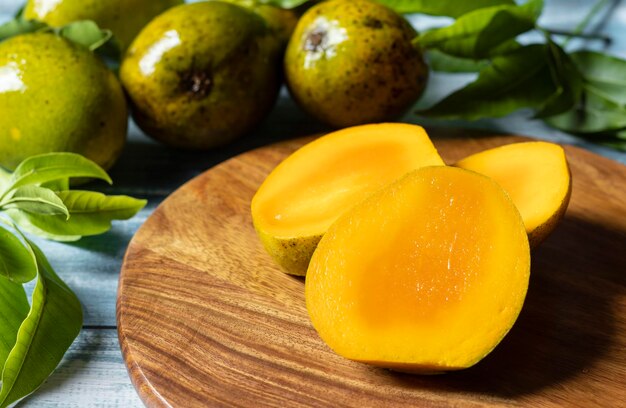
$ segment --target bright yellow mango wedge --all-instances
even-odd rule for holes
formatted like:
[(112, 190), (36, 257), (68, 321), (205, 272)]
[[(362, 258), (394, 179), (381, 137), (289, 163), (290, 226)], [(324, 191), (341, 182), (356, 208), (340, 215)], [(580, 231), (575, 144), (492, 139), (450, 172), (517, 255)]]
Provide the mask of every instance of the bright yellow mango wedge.
[(513, 325), (522, 307), (528, 287), (530, 268), (530, 252), (527, 235), (519, 212), (501, 186), (489, 178), (467, 170), (451, 167), (429, 167), (414, 171), (375, 193), (340, 217), (328, 230), (320, 242), (310, 262), (305, 283), (306, 306), (315, 329), (332, 350), (349, 359), (407, 372), (430, 373), (461, 369), (472, 366), (493, 350)]
[(399, 123), (386, 123), (358, 126), (337, 131), (322, 137), (302, 147), (277, 166), (266, 179), (252, 199), (251, 209), (254, 226), (266, 250), (285, 272), (296, 275), (304, 275), (312, 255), (319, 241), (332, 223), (343, 213), (375, 191), (399, 178), (410, 171), (424, 166), (445, 165), (423, 128), (419, 126)]
[(568, 205), (571, 193), (571, 177), (565, 153), (562, 147), (552, 143), (537, 141), (511, 144), (484, 151), (470, 156), (456, 163), (455, 166), (477, 172), (490, 177), (499, 183), (508, 193), (520, 212), (529, 236), (531, 247), (536, 247), (552, 232), (565, 213)]

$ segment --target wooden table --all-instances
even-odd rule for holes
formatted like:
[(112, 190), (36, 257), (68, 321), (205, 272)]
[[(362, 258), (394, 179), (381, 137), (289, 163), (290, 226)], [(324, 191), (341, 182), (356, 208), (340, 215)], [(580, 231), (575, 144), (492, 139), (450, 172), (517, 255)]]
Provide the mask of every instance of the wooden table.
[[(191, 153), (169, 149), (147, 138), (135, 127), (131, 125), (128, 145), (118, 163), (110, 172), (115, 184), (111, 187), (94, 186), (110, 194), (127, 194), (148, 199), (150, 204), (137, 216), (128, 222), (116, 223), (111, 231), (101, 236), (85, 238), (74, 244), (53, 243), (37, 240), (59, 274), (77, 294), (83, 304), (85, 315), (83, 330), (56, 371), (38, 391), (19, 405), (26, 407), (138, 407), (142, 405), (128, 377), (118, 344), (115, 317), (116, 290), (121, 263), (127, 244), (135, 232), (161, 201), (184, 182), (233, 155), (277, 141), (327, 130), (308, 118), (295, 106), (284, 91), (273, 113), (262, 126), (245, 138), (227, 147), (209, 152)], [(517, 133), (559, 142), (575, 144), (626, 164), (626, 153), (590, 144), (582, 140), (543, 126), (541, 122), (529, 120), (529, 113), (521, 112), (499, 120), (484, 120), (471, 123), (437, 121), (437, 125), (459, 126), (493, 130), (504, 133)], [(595, 2), (580, 0), (548, 0), (542, 21), (545, 27), (571, 30)], [(626, 59), (626, 1), (616, 5), (603, 25), (602, 32), (612, 35), (614, 42), (608, 50)], [(433, 75), (427, 93), (419, 104), (426, 104), (467, 80), (452, 81), (441, 75)], [(17, 0), (1, 0), (0, 5), (0, 21), (6, 20), (23, 1)], [(413, 19), (418, 27), (425, 28), (434, 22), (425, 16)], [(428, 125), (436, 122), (419, 122), (409, 114), (404, 121)]]

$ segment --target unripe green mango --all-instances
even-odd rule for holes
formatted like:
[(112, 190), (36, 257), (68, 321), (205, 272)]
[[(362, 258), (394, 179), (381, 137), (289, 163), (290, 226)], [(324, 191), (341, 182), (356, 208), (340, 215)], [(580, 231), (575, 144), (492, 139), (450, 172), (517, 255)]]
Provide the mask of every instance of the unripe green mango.
[(120, 77), (132, 103), (132, 111), (135, 121), (147, 134), (171, 146), (194, 149), (205, 149), (226, 143), (248, 132), (268, 114), (276, 99), (280, 85), (280, 66), (282, 51), (267, 23), (257, 14), (243, 7), (219, 1), (209, 1), (178, 6), (160, 15), (142, 30), (129, 49), (120, 69)]
[(169, 8), (183, 3), (185, 0), (28, 0), (24, 12), (24, 17), (28, 19), (35, 19), (43, 21), (52, 26), (63, 26), (76, 20), (92, 20), (97, 23), (100, 28), (110, 29), (119, 41), (124, 50), (143, 27), (152, 19)]
[(24, 159), (31, 155), (59, 151), (75, 152), (86, 156), (105, 168), (109, 168), (118, 157), (124, 145), (127, 131), (127, 107), (122, 89), (116, 77), (97, 56), (88, 49), (49, 32), (45, 33), (40, 32), (15, 36), (0, 43), (0, 166), (12, 169)]

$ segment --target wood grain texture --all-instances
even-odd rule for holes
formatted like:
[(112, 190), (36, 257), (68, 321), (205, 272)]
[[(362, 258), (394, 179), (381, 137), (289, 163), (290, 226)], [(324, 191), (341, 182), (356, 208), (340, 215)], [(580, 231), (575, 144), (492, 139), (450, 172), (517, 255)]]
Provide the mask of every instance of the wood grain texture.
[[(573, 175), (573, 192), (566, 218), (549, 239), (533, 253), (531, 281), (526, 303), (516, 325), (498, 347), (480, 363), (465, 371), (436, 376), (418, 376), (396, 373), (343, 359), (332, 352), (319, 338), (309, 322), (304, 303), (303, 280), (282, 274), (264, 251), (253, 230), (249, 212), (250, 200), (260, 183), (277, 163), (309, 139), (299, 139), (255, 150), (218, 165), (183, 186), (162, 203), (132, 239), (122, 267), (117, 304), (118, 334), (130, 376), (143, 401), (150, 407), (249, 406), (297, 407), (302, 406), (418, 406), (429, 407), (518, 406), (549, 407), (572, 406), (619, 406), (626, 400), (626, 167), (578, 148), (565, 147)], [(522, 140), (511, 136), (495, 136), (431, 129), (429, 133), (448, 164), (483, 149)]]

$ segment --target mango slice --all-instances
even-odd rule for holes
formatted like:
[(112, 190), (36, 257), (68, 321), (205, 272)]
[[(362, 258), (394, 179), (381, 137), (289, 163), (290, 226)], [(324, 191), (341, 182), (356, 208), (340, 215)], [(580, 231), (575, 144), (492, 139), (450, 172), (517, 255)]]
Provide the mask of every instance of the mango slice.
[(399, 123), (388, 123), (358, 126), (333, 132), (302, 147), (278, 165), (266, 179), (252, 199), (251, 209), (254, 226), (265, 248), (285, 272), (296, 275), (305, 275), (309, 261), (319, 241), (331, 224), (347, 210), (381, 187), (420, 167), (444, 164), (423, 128), (419, 126)]
[(571, 193), (571, 177), (565, 153), (561, 146), (551, 143), (538, 141), (511, 144), (488, 150), (472, 155), (456, 163), (457, 167), (472, 170), (490, 177), (499, 183), (508, 193), (522, 215), (532, 248), (536, 247), (552, 232), (565, 213), (568, 205)]
[(522, 307), (527, 290), (530, 271), (530, 250), (523, 222), (517, 209), (502, 187), (489, 178), (470, 171), (452, 167), (428, 167), (413, 172), (375, 193), (339, 218), (322, 238), (310, 262), (305, 283), (306, 305), (313, 325), (321, 337), (336, 353), (349, 359), (407, 372), (426, 373), (463, 369), (477, 363), (497, 345), (513, 325)]

